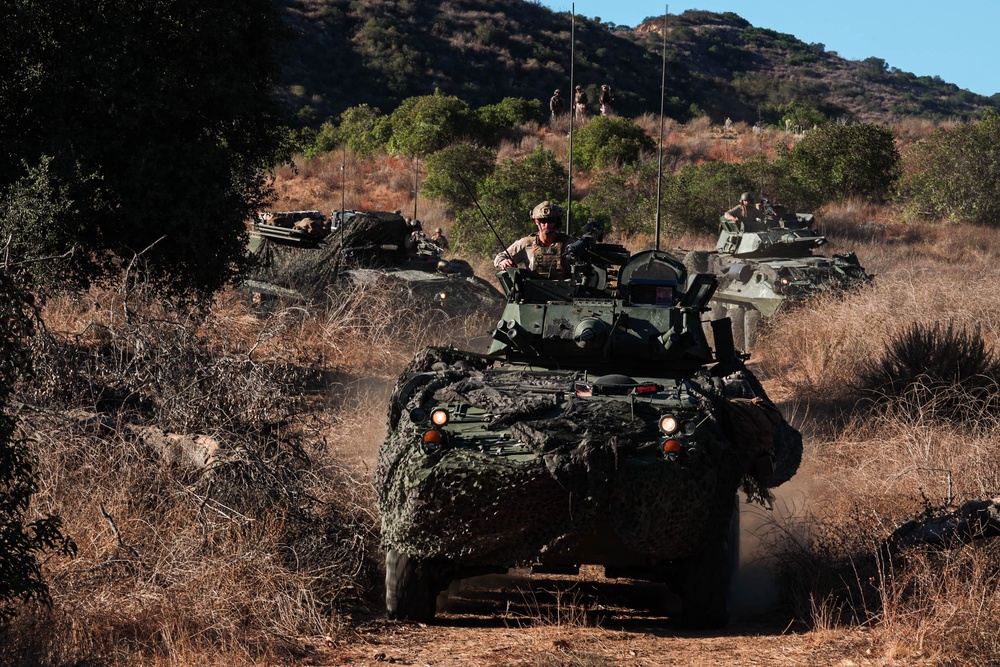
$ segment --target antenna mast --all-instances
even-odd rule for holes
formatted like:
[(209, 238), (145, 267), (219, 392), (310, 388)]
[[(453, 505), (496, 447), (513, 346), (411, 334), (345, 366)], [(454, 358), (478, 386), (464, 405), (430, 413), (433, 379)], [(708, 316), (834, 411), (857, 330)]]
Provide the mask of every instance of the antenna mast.
[(571, 53), (570, 76), (570, 93), (571, 99), (569, 137), (568, 182), (567, 203), (566, 210), (565, 233), (570, 234), (571, 209), (572, 195), (573, 163), (573, 131), (576, 108), (574, 81), (575, 59), (575, 2), (571, 6)]
[(669, 11), (669, 5), (665, 5), (665, 11), (663, 23), (662, 61), (661, 72), (661, 101), (659, 131), (658, 166), (657, 179), (656, 209), (655, 220), (655, 250), (660, 251), (661, 215), (662, 159), (663, 153), (663, 130), (665, 86), (666, 45), (667, 23), (667, 15)]

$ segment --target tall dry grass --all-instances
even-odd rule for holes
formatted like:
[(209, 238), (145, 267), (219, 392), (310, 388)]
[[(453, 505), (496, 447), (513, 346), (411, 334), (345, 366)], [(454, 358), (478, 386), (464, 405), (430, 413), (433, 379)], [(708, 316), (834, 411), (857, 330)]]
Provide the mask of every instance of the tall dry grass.
[[(885, 355), (887, 345), (917, 324), (978, 331), (988, 349), (1000, 349), (1000, 328), (994, 315), (1000, 307), (997, 231), (962, 225), (919, 226), (891, 224), (891, 212), (851, 203), (828, 213), (831, 233), (842, 236), (831, 244), (855, 248), (866, 268), (878, 275), (873, 285), (845, 295), (818, 298), (769, 320), (752, 360), (760, 374), (779, 387), (791, 412), (805, 416), (800, 426), (807, 435), (807, 451), (796, 481), (807, 486), (805, 507), (770, 533), (770, 547), (785, 584), (784, 598), (794, 616), (821, 628), (865, 624), (885, 660), (922, 658), (936, 664), (992, 664), (1000, 659), (995, 620), (1000, 608), (1000, 545), (988, 540), (949, 548), (917, 548), (888, 557), (885, 540), (907, 520), (941, 515), (965, 500), (1000, 496), (1000, 448), (995, 439), (1000, 416), (981, 396), (962, 395), (960, 387), (937, 387), (935, 395), (913, 404), (913, 394), (882, 400), (874, 408), (864, 391), (863, 370)], [(958, 420), (943, 417), (935, 402), (978, 402), (985, 407)]]

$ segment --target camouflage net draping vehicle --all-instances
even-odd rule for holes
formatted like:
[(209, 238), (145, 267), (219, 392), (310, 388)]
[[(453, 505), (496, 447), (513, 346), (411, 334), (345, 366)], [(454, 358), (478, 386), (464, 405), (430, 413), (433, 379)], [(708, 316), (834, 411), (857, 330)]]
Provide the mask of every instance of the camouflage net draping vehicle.
[(388, 412), (388, 431), (375, 474), (386, 559), (386, 604), (388, 617), (426, 621), (435, 615), (435, 597), (454, 579), (524, 566), (571, 572), (581, 565), (603, 565), (607, 576), (671, 583), (684, 604), (682, 621), (695, 626), (722, 626), (728, 620), (732, 577), (737, 563), (739, 519), (737, 492), (741, 488), (750, 499), (768, 505), (771, 489), (792, 477), (801, 460), (802, 436), (784, 420), (734, 347), (727, 318), (713, 322), (716, 349), (710, 348), (700, 320), (717, 284), (714, 275), (689, 276), (681, 261), (662, 251), (645, 251), (631, 256), (622, 246), (581, 242), (575, 245), (573, 279), (543, 280), (524, 269), (510, 268), (499, 274), (508, 301), (487, 355), (440, 347), (420, 351), (399, 378)]
[(328, 219), (319, 210), (264, 213), (250, 228), (250, 250), (258, 259), (256, 271), (242, 284), (254, 293), (300, 300), (310, 300), (324, 293), (325, 289), (339, 280), (367, 284), (381, 279), (398, 281), (419, 298), (431, 300), (440, 305), (450, 299), (453, 304), (467, 304), (473, 309), (498, 294), (487, 281), (475, 277), (469, 263), (460, 259), (443, 259), (441, 248), (410, 227), (400, 214), (387, 212), (334, 211)]
[(715, 251), (689, 251), (684, 256), (684, 262), (690, 271), (711, 273), (717, 276), (720, 284), (711, 302), (713, 317), (728, 316), (732, 321), (733, 334), (737, 346), (747, 351), (752, 348), (760, 319), (772, 316), (782, 308), (807, 296), (829, 290), (842, 291), (868, 283), (871, 279), (853, 252), (825, 256), (812, 253), (815, 249), (826, 243), (827, 239), (813, 228), (814, 215), (805, 213), (788, 213), (780, 206), (771, 206), (765, 198), (761, 203), (760, 218), (745, 224), (720, 217), (721, 230)]

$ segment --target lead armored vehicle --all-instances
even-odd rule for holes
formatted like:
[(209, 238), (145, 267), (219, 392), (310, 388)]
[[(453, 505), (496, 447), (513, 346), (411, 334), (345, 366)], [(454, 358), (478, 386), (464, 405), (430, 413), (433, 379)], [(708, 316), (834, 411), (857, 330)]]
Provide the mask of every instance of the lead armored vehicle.
[(487, 354), (436, 346), (419, 352), (399, 379), (389, 406), (387, 438), (381, 449), (375, 478), (386, 559), (386, 605), (389, 618), (429, 621), (435, 615), (435, 597), (454, 579), (528, 566), (540, 571), (575, 573), (581, 565), (602, 565), (606, 576), (670, 583), (684, 605), (680, 620), (693, 626), (716, 627), (727, 623), (738, 545), (737, 490), (766, 505), (772, 489), (796, 472), (802, 452), (801, 434), (784, 421), (734, 347), (728, 318), (713, 322), (715, 349), (710, 347), (701, 322), (718, 282), (712, 274), (689, 275), (682, 262), (667, 253), (651, 250), (631, 255), (621, 246), (584, 240), (571, 245), (572, 278), (553, 281), (513, 267), (498, 274), (508, 301)]
[(730, 317), (737, 346), (745, 350), (751, 349), (760, 319), (769, 317), (807, 296), (826, 291), (842, 291), (868, 283), (872, 278), (863, 268), (854, 252), (825, 256), (814, 252), (828, 240), (814, 229), (814, 215), (807, 213), (791, 213), (763, 198), (756, 219), (745, 223), (731, 221), (722, 216), (720, 220), (720, 235), (714, 251), (690, 251), (683, 258), (689, 270), (710, 273), (718, 277), (719, 285), (712, 299), (713, 315)]

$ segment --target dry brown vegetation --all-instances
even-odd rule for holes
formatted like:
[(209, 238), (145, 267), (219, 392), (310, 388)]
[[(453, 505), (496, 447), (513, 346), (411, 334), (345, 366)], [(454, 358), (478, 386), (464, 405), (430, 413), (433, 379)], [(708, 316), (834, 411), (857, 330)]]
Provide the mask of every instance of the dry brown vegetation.
[[(386, 661), (411, 643), (440, 664), (659, 664), (672, 649), (693, 665), (701, 639), (657, 631), (603, 632), (570, 592), (552, 610), (522, 599), (523, 612), (508, 629), (451, 627), (433, 631), (370, 623), (380, 616), (378, 529), (370, 474), (383, 433), (386, 398), (395, 376), (418, 348), (441, 342), (476, 348), (495, 314), (456, 317), (377, 286), (354, 292), (334, 291), (321, 303), (256, 306), (234, 289), (201, 311), (176, 311), (132, 284), (49, 301), (41, 312), (48, 330), (35, 342), (38, 378), (20, 391), (20, 413), (39, 459), (38, 511), (59, 513), (80, 550), (75, 560), (50, 559), (45, 565), (54, 603), (51, 609), (27, 608), (0, 641), (0, 664), (71, 665), (179, 664), (228, 665)], [(769, 639), (743, 638), (750, 653), (717, 645), (734, 664), (834, 664), (847, 659), (875, 664), (985, 664), (1000, 660), (996, 619), (1000, 611), (1000, 545), (988, 541), (946, 549), (917, 548), (887, 558), (882, 546), (894, 529), (910, 518), (967, 500), (1000, 495), (1000, 414), (989, 408), (957, 422), (897, 399), (865, 404), (860, 372), (914, 323), (976, 328), (989, 349), (1000, 349), (1000, 249), (995, 230), (957, 225), (897, 225), (890, 210), (850, 201), (817, 212), (831, 238), (827, 252), (855, 249), (876, 283), (849, 295), (818, 299), (769, 320), (751, 361), (770, 391), (807, 437), (804, 463), (789, 489), (778, 488), (778, 511), (757, 530), (762, 555), (783, 584), (766, 622), (798, 631)], [(411, 166), (389, 160), (348, 161), (347, 208), (406, 208)], [(340, 208), (342, 193), (340, 158), (334, 154), (278, 173), (279, 208)], [(449, 228), (444, 212), (421, 200), (422, 218)], [(712, 238), (669, 239), (668, 246), (708, 247)], [(167, 434), (208, 437), (186, 450)], [(650, 238), (626, 239), (631, 248), (649, 247)], [(489, 263), (476, 260), (477, 274), (489, 276)], [(830, 649), (830, 637), (849, 637)], [(679, 138), (693, 128), (673, 128)], [(700, 139), (711, 144), (712, 127)]]

